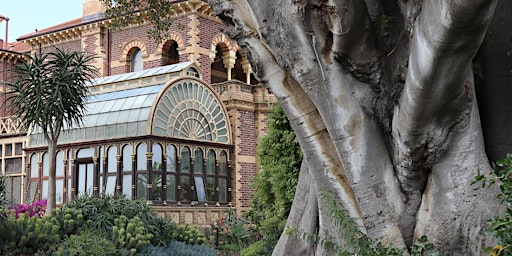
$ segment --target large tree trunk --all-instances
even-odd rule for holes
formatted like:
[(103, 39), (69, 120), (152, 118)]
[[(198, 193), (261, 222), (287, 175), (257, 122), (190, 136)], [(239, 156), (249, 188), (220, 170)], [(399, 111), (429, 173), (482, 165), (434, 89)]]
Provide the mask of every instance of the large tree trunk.
[[(486, 157), (474, 87), (471, 63), (483, 39), (496, 5), (496, 1), (478, 0), (387, 1), (309, 0), (234, 0), (230, 1), (210, 0), (210, 5), (229, 27), (226, 34), (237, 41), (249, 58), (258, 76), (278, 98), (294, 128), (305, 158), (295, 200), (287, 225), (333, 238), (342, 245), (344, 240), (328, 215), (329, 208), (317, 197), (321, 187), (334, 192), (333, 198), (341, 203), (365, 234), (385, 245), (391, 243), (397, 247), (407, 247), (425, 234), (442, 255), (480, 255), (484, 247), (493, 243), (485, 236), (486, 220), (497, 213), (499, 205), (495, 197), (496, 189), (478, 189), (470, 184), (479, 169), (486, 173), (490, 168)], [(278, 255), (325, 255), (324, 247), (309, 245), (303, 241), (283, 235), (274, 252)]]

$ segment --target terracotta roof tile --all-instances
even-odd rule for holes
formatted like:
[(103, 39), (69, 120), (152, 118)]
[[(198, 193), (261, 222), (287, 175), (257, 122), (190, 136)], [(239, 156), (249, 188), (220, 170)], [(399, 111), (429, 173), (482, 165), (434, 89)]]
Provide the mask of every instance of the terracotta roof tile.
[(78, 25), (82, 22), (82, 18), (78, 18), (46, 28), (40, 29), (34, 32), (27, 34), (21, 36), (16, 39), (18, 40), (22, 40), (28, 38), (34, 37), (48, 33), (57, 31), (72, 27)]

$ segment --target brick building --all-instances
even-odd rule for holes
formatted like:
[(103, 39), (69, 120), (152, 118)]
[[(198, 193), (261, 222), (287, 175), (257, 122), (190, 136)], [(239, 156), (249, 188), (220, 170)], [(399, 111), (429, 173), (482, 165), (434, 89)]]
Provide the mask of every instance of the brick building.
[[(198, 0), (175, 1), (172, 12), (173, 24), (169, 29), (171, 38), (158, 44), (147, 38), (148, 24), (132, 26), (120, 31), (109, 30), (109, 20), (104, 18), (104, 8), (99, 0), (84, 0), (82, 17), (16, 38), (17, 42), (3, 44), (0, 54), (2, 81), (10, 80), (9, 69), (24, 57), (22, 53), (37, 54), (53, 50), (55, 46), (64, 49), (82, 51), (99, 56), (94, 64), (103, 76), (96, 79), (90, 86), (92, 95), (88, 102), (88, 110), (82, 127), (69, 127), (59, 140), (57, 159), (57, 203), (64, 204), (80, 193), (123, 193), (129, 197), (144, 199), (153, 204), (157, 211), (181, 223), (207, 224), (225, 213), (229, 206), (235, 206), (239, 212), (247, 208), (252, 192), (251, 181), (257, 171), (255, 154), (257, 141), (266, 131), (266, 115), (275, 98), (254, 79), (250, 65), (236, 43), (226, 38), (221, 32), (224, 26), (214, 14), (206, 2)], [(13, 201), (26, 202), (45, 198), (48, 190), (48, 161), (47, 146), (38, 128), (24, 130), (17, 119), (2, 106), (0, 124), (0, 156), (1, 172), (8, 177), (8, 195)]]

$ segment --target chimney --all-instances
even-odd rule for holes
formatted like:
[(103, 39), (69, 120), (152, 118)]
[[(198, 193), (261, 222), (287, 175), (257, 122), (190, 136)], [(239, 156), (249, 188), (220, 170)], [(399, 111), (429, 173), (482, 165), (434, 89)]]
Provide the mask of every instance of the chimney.
[(83, 14), (82, 21), (88, 21), (103, 18), (106, 9), (105, 5), (100, 1), (102, 0), (84, 0), (83, 7)]

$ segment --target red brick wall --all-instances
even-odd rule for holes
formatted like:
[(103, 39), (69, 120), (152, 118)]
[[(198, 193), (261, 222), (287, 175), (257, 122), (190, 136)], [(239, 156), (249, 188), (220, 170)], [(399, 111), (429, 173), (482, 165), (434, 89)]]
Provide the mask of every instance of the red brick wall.
[[(237, 140), (239, 144), (235, 147), (238, 149), (237, 156), (255, 156), (256, 152), (256, 135), (255, 116), (254, 112), (239, 110), (238, 113), (238, 122), (239, 126), (237, 127), (238, 131)], [(240, 166), (239, 172), (237, 175), (237, 182), (240, 186), (236, 191), (240, 193), (238, 199), (237, 206), (244, 208), (249, 207), (249, 203), (252, 195), (254, 192), (252, 185), (253, 180), (257, 172), (257, 167), (256, 163), (250, 163), (238, 161), (237, 162)]]

